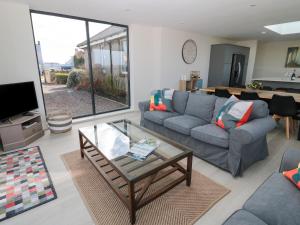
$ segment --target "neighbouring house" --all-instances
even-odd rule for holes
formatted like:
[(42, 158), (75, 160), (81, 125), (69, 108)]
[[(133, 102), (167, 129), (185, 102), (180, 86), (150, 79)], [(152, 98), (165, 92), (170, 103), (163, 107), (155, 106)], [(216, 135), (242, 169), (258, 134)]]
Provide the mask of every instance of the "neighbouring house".
[[(90, 40), (92, 62), (94, 70), (97, 74), (106, 75), (111, 75), (126, 76), (128, 72), (127, 63), (127, 28), (123, 27), (111, 26), (91, 37)], [(87, 41), (84, 41), (76, 46), (84, 51), (84, 60), (86, 68), (88, 68), (88, 60)]]
[(61, 65), (60, 63), (54, 62), (45, 62), (43, 65), (43, 69), (46, 70), (53, 70), (58, 71), (62, 70)]
[(61, 69), (65, 71), (68, 71), (73, 69), (74, 67), (74, 56), (70, 57), (70, 58), (66, 63), (61, 65)]

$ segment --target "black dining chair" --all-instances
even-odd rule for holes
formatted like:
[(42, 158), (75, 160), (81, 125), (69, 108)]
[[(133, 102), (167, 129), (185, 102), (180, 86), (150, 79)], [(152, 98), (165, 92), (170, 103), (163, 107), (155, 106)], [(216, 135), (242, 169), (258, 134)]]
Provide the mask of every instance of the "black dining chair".
[(264, 86), (263, 85), (262, 90), (270, 91), (273, 91), (273, 88), (269, 86)]
[(286, 91), (290, 93), (300, 93), (300, 90), (295, 88), (287, 88)]
[(257, 93), (255, 92), (249, 92), (241, 91), (240, 99), (243, 100), (258, 100), (260, 99)]
[(298, 129), (297, 141), (298, 140), (300, 140), (300, 126), (299, 122), (298, 122), (300, 119), (300, 112), (298, 109), (297, 114), (292, 118), (296, 121), (297, 121), (294, 125), (297, 126), (297, 124), (299, 124)]
[(228, 98), (232, 96), (231, 95), (227, 89), (215, 89), (215, 96)]
[(271, 115), (273, 115), (273, 118), (277, 121), (278, 121), (283, 118), (285, 121), (286, 136), (288, 140), (290, 137), (290, 130), (293, 131), (294, 127), (293, 122), (294, 124), (294, 119), (298, 120), (297, 117), (298, 112), (297, 111), (297, 105), (295, 100), (293, 96), (284, 96), (274, 94), (272, 98), (269, 106)]
[(275, 88), (275, 91), (286, 92), (288, 92), (289, 88), (281, 87), (277, 87), (279, 88)]

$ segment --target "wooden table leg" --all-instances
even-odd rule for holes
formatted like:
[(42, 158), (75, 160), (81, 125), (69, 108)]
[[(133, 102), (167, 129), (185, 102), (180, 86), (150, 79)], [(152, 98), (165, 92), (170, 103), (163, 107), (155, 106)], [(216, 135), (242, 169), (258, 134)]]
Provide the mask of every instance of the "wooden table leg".
[(131, 224), (135, 224), (136, 218), (136, 211), (135, 200), (134, 183), (130, 182), (129, 182), (128, 186), (129, 202), (129, 208), (130, 220)]
[(290, 117), (285, 117), (285, 121), (286, 125), (285, 129), (286, 131), (286, 138), (289, 139), (290, 139)]
[(187, 165), (186, 180), (186, 185), (189, 186), (191, 185), (192, 169), (192, 164), (193, 156), (191, 153), (187, 158)]
[(81, 158), (83, 159), (84, 158), (84, 154), (83, 150), (84, 150), (83, 142), (83, 138), (81, 134), (79, 132), (79, 136), (80, 148)]

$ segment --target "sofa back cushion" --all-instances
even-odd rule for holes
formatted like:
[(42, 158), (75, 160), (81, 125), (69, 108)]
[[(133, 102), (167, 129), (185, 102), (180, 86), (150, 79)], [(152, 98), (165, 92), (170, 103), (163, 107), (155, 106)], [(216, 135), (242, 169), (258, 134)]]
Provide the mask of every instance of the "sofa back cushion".
[(215, 123), (216, 122), (216, 118), (219, 113), (219, 112), (225, 103), (228, 99), (229, 98), (217, 97), (214, 108), (213, 116), (211, 120), (211, 123)]
[(251, 120), (261, 118), (267, 117), (269, 114), (268, 104), (265, 101), (261, 100), (256, 100), (252, 102), (254, 103), (253, 106), (253, 110), (250, 116), (249, 120)]
[(176, 91), (175, 91), (173, 95), (173, 109), (177, 112), (181, 114), (184, 114), (188, 98), (189, 98), (189, 94), (188, 92)]
[(196, 94), (190, 94), (189, 97), (186, 108), (185, 113), (186, 114), (190, 115), (195, 116), (208, 122), (210, 122), (212, 118), (213, 113), (216, 99), (216, 97), (212, 95)]

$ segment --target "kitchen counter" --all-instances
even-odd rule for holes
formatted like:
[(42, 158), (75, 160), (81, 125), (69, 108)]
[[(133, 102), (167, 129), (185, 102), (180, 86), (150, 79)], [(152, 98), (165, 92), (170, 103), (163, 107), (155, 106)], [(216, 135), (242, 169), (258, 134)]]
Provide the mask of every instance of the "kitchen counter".
[(300, 78), (296, 78), (295, 80), (290, 80), (290, 78), (286, 77), (281, 77), (283, 78), (277, 77), (266, 77), (264, 78), (254, 78), (251, 80), (256, 81), (263, 81), (274, 82), (295, 83), (300, 83)]
[(263, 86), (268, 86), (274, 88), (274, 89), (279, 88), (287, 88), (296, 89), (300, 89), (300, 78), (296, 78), (295, 80), (290, 80), (290, 78), (286, 77), (260, 77), (258, 78), (253, 78), (252, 81), (257, 81), (262, 82)]

